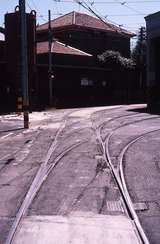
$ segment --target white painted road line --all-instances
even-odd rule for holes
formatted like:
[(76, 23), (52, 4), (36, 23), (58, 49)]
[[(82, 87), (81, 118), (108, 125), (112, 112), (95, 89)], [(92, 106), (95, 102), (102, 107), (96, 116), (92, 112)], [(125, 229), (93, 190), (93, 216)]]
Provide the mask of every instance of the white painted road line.
[(0, 137), (0, 139), (4, 139), (14, 134), (12, 132), (4, 136)]

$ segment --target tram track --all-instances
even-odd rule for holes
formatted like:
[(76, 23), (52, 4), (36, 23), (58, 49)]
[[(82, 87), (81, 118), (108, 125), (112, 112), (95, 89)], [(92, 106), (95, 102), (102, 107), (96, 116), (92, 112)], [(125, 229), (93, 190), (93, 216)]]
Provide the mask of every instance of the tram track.
[[(88, 188), (96, 179), (99, 175), (99, 171), (96, 170), (96, 172), (92, 179), (90, 181), (86, 186), (84, 186), (83, 190), (80, 192), (76, 198), (77, 199), (73, 202), (71, 207), (70, 208), (65, 214), (67, 214), (73, 210), (75, 205), (76, 205), (76, 203), (80, 201), (80, 200), (83, 196), (86, 190), (88, 190)], [(110, 119), (109, 122), (114, 120), (118, 118), (128, 117), (132, 116), (132, 117), (138, 114), (139, 113), (135, 114), (135, 112), (133, 116), (133, 114), (131, 115), (122, 115), (115, 118)], [(101, 167), (104, 167), (104, 165), (101, 165)], [(102, 209), (99, 211), (102, 212)], [(101, 143), (103, 144), (102, 140)], [(77, 130), (74, 131), (77, 132)], [(72, 132), (74, 132), (73, 130)], [(104, 124), (103, 125), (104, 127)], [(95, 129), (94, 130), (95, 132)], [(103, 148), (104, 150), (104, 147)]]
[[(109, 143), (111, 138), (115, 132), (116, 131), (124, 127), (135, 123), (139, 123), (144, 121), (146, 120), (150, 120), (159, 118), (159, 116), (155, 116), (153, 117), (140, 120), (128, 123), (124, 123), (124, 124), (112, 129), (111, 132), (108, 133), (104, 139), (102, 139), (102, 132), (103, 128), (106, 124), (106, 123), (104, 123), (96, 130), (97, 134), (97, 138), (101, 146), (103, 154), (103, 157), (106, 163), (109, 167), (114, 178), (116, 182), (124, 203), (128, 216), (130, 217), (134, 224), (141, 240), (143, 244), (149, 244), (148, 238), (144, 232), (137, 215), (135, 211), (131, 200), (128, 192), (124, 177), (123, 169), (122, 164), (124, 155), (128, 148), (137, 141), (139, 140), (146, 135), (160, 130), (160, 129), (149, 131), (144, 133), (129, 141), (125, 146), (122, 151), (120, 155), (119, 168), (117, 165), (116, 169), (114, 165), (113, 165), (109, 150)], [(118, 117), (108, 120), (107, 123), (114, 121), (120, 118), (129, 117), (127, 116), (118, 116)], [(135, 117), (133, 115), (129, 115), (131, 116)]]
[[(83, 196), (86, 190), (88, 190), (88, 187), (95, 181), (99, 174), (99, 172), (96, 172), (96, 174), (94, 176), (86, 186), (84, 186), (84, 187), (81, 192), (80, 192), (76, 198), (76, 199), (72, 204), (71, 208), (64, 214), (66, 214), (73, 210), (74, 208), (74, 207), (79, 200), (80, 202), (80, 200)], [(118, 118), (128, 117), (132, 116), (132, 117), (136, 115), (136, 116), (138, 115), (134, 113), (134, 115), (132, 114), (133, 115), (128, 115), (122, 116), (122, 115), (115, 118), (113, 118), (110, 120), (109, 121), (109, 122), (114, 120)], [(102, 144), (103, 144), (102, 140), (101, 143)], [(103, 146), (103, 150), (105, 150), (104, 148)], [(102, 212), (102, 208), (101, 211), (99, 212)], [(77, 131), (76, 129), (75, 132)], [(72, 132), (74, 132), (73, 130)], [(95, 132), (95, 129), (94, 130)]]
[[(87, 141), (82, 141), (69, 147), (63, 152), (60, 154), (59, 155), (52, 164), (46, 165), (46, 163), (49, 161), (45, 161), (45, 165), (44, 163), (40, 168), (34, 179), (31, 186), (27, 193), (25, 198), (17, 214), (11, 230), (6, 241), (6, 244), (8, 244), (12, 243), (13, 238), (22, 218), (26, 213), (32, 201), (37, 193), (40, 189), (43, 183), (50, 173), (56, 166), (63, 157), (72, 150), (84, 143)], [(47, 155), (47, 156), (49, 160), (49, 155)]]
[[(40, 189), (42, 185), (51, 172), (57, 165), (63, 157), (71, 151), (87, 141), (88, 140), (78, 141), (78, 142), (71, 145), (58, 154), (52, 163), (50, 161), (51, 156), (55, 150), (59, 138), (66, 125), (67, 118), (73, 113), (76, 111), (74, 110), (67, 113), (63, 116), (62, 122), (56, 134), (52, 143), (51, 144), (45, 157), (42, 164), (41, 164), (39, 169), (28, 191), (27, 192), (25, 197), (16, 215), (15, 219), (7, 237), (5, 244), (11, 244), (14, 238), (17, 229), (21, 221), (22, 217), (26, 214), (28, 209), (34, 198)], [(79, 109), (75, 110), (78, 111), (79, 111)]]
[[(2, 162), (1, 164), (0, 171), (4, 169), (7, 165), (8, 166), (11, 161), (14, 161), (15, 157), (17, 156), (26, 149), (34, 144), (40, 135), (44, 131), (43, 128), (40, 127), (35, 130), (36, 129), (32, 129), (28, 131), (26, 131), (23, 129), (16, 129), (16, 132), (10, 132), (0, 137), (0, 142), (1, 148), (5, 142), (6, 144), (7, 142), (7, 141), (12, 139), (13, 136), (13, 139), (23, 135), (24, 134), (29, 135), (25, 138), (24, 138), (23, 142), (20, 143), (19, 147), (14, 150), (14, 147), (10, 147), (11, 152), (3, 155), (3, 156), (0, 157), (0, 162)], [(62, 116), (62, 120), (64, 120), (74, 111), (66, 111)], [(54, 137), (54, 142), (53, 147), (57, 142), (57, 136), (60, 136), (56, 134), (55, 139)], [(2, 133), (3, 134), (8, 132), (8, 130), (3, 130), (5, 131), (0, 131), (0, 133)], [(78, 109), (77, 109), (73, 112), (78, 111)], [(3, 162), (4, 160), (4, 164)], [(31, 142), (33, 143), (30, 143)]]
[[(57, 144), (58, 140), (61, 135), (61, 134), (64, 129), (68, 129), (70, 127), (66, 127), (66, 121), (70, 114), (74, 113), (76, 111), (74, 110), (64, 115), (63, 120), (63, 122), (58, 129), (53, 141), (50, 146), (46, 156), (45, 157), (28, 191), (25, 197), (21, 206), (16, 215), (16, 217), (9, 234), (5, 244), (11, 244), (14, 239), (15, 234), (17, 229), (20, 224), (21, 220), (27, 213), (27, 211), (31, 203), (40, 189), (42, 185), (46, 179), (52, 171), (58, 164), (63, 157), (70, 152), (81, 145), (87, 142), (87, 140), (78, 141), (78, 142), (71, 145), (70, 145), (62, 150), (58, 155), (57, 154), (55, 159), (51, 162), (51, 157), (57, 146)], [(107, 155), (106, 148), (106, 142), (107, 138), (103, 139), (102, 141), (101, 135), (103, 128), (102, 129), (96, 128), (96, 129), (98, 140), (102, 146), (104, 155), (103, 156), (108, 167), (109, 160)], [(123, 186), (120, 179), (118, 174), (115, 170), (115, 174), (121, 186), (121, 190), (124, 194)], [(83, 190), (82, 194), (80, 192), (78, 200), (84, 192), (88, 187), (88, 184)], [(72, 133), (76, 133), (80, 130), (76, 129), (69, 132)], [(93, 184), (92, 183), (96, 177), (96, 174), (95, 176), (89, 183), (89, 184)], [(110, 161), (111, 163), (110, 168), (112, 171), (112, 162)], [(116, 118), (112, 118), (111, 120), (106, 122), (108, 122), (112, 121)], [(72, 208), (74, 208), (75, 202), (74, 202), (72, 206)], [(144, 244), (148, 244), (149, 242), (145, 241), (147, 242), (143, 242)], [(127, 117), (127, 115), (123, 116), (119, 116), (122, 118), (123, 117)], [(125, 125), (121, 125), (120, 127), (125, 126), (127, 125), (125, 123)], [(68, 125), (72, 127), (72, 124)], [(113, 169), (114, 171), (114, 166)]]
[[(128, 143), (122, 151), (120, 158), (119, 168), (115, 169), (115, 168), (112, 163), (112, 161), (109, 153), (108, 146), (107, 147), (105, 154), (105, 160), (107, 164), (110, 168), (113, 176), (116, 182), (121, 195), (123, 200), (124, 206), (125, 204), (126, 211), (129, 217), (130, 217), (134, 224), (138, 233), (143, 244), (149, 244), (149, 241), (145, 233), (137, 215), (135, 210), (134, 209), (131, 199), (129, 195), (125, 181), (122, 164), (123, 160), (124, 154), (129, 147), (134, 143), (140, 139), (145, 135), (152, 132), (156, 132), (154, 131), (156, 130), (149, 132), (139, 136), (135, 139)], [(157, 129), (156, 131), (158, 131)]]
[(123, 163), (125, 155), (128, 149), (134, 144), (146, 136), (152, 133), (160, 131), (160, 129), (156, 129), (145, 133), (130, 141), (123, 149), (120, 154), (119, 161), (119, 177), (120, 177), (123, 189), (126, 199), (127, 203), (130, 207), (131, 212), (132, 216), (132, 217), (139, 232), (142, 238), (143, 241), (144, 239), (144, 243), (147, 243), (147, 240), (149, 244), (149, 242), (144, 232), (140, 223), (137, 215), (134, 209), (134, 207), (132, 203), (130, 195), (127, 189), (127, 185), (125, 179), (123, 167)]

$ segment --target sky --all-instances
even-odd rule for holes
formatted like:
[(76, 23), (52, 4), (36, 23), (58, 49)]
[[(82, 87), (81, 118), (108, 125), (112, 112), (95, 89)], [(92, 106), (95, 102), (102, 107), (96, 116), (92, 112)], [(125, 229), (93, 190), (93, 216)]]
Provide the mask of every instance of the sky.
[[(86, 2), (98, 15), (102, 17), (107, 21), (120, 26), (137, 34), (140, 27), (145, 26), (145, 22), (144, 17), (150, 14), (155, 12), (160, 11), (160, 0), (117, 0), (79, 0), (82, 2)], [(41, 24), (47, 21), (48, 16), (47, 16), (49, 8), (51, 10), (52, 18), (53, 19), (58, 17), (69, 12), (74, 11), (91, 14), (79, 4), (76, 1), (78, 0), (26, 0), (26, 11), (29, 12), (33, 9), (37, 11), (37, 23)], [(0, 26), (4, 26), (4, 14), (7, 12), (13, 12), (15, 8), (18, 4), (18, 0), (0, 0)], [(0, 38), (2, 38), (1, 34)]]

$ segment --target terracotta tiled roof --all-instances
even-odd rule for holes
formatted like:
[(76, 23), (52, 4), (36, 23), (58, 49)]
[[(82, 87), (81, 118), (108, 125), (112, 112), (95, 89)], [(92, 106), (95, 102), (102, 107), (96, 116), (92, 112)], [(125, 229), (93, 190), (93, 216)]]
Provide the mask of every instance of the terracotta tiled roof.
[[(107, 22), (105, 23), (103, 22), (99, 19), (89, 15), (82, 13), (74, 12), (74, 11), (72, 12), (55, 19), (51, 21), (51, 27), (54, 28), (60, 28), (70, 26), (78, 26), (88, 28), (95, 29), (107, 32), (115, 32), (121, 34), (126, 35), (130, 37), (134, 36), (135, 34), (132, 33), (115, 25), (111, 24)], [(37, 27), (37, 31), (45, 31), (47, 28), (48, 30), (48, 22)]]
[[(68, 46), (62, 43), (57, 41), (53, 41), (52, 46), (51, 52), (54, 53), (64, 54), (73, 55), (88, 56), (92, 56), (92, 55), (75, 48), (74, 48), (70, 46)], [(48, 52), (48, 42), (38, 42), (37, 45), (37, 54), (49, 53)]]

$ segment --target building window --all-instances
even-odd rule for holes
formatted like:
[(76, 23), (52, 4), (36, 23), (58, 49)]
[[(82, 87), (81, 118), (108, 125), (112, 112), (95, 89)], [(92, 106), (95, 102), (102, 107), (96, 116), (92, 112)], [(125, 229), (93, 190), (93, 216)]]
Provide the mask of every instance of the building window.
[(93, 80), (89, 80), (88, 78), (84, 77), (81, 79), (81, 86), (93, 86), (94, 84)]

